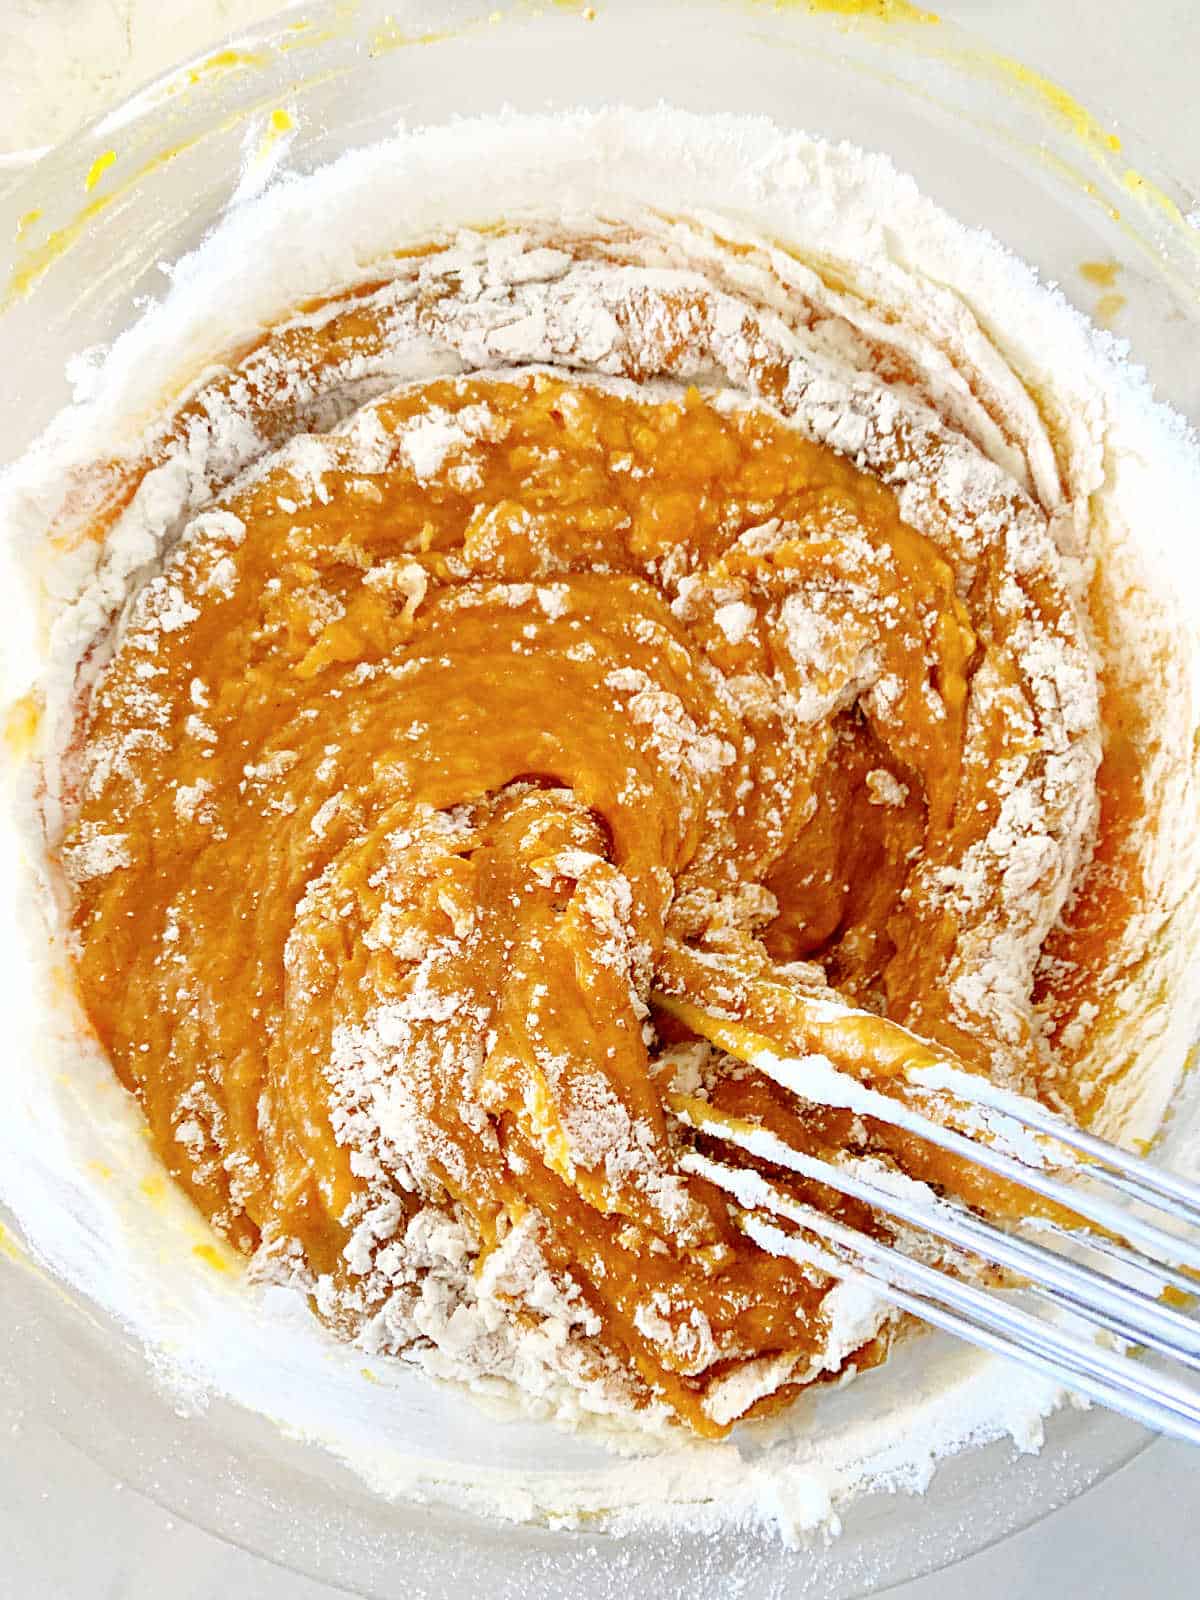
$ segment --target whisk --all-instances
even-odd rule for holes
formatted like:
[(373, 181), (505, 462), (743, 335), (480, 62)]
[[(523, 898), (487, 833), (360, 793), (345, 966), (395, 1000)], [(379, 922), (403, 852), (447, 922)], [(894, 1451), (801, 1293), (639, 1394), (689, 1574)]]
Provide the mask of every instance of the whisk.
[[(803, 1100), (885, 1123), (1041, 1198), (1043, 1214), (1006, 1225), (872, 1157), (837, 1155), (830, 1159), (797, 1150), (759, 1122), (730, 1115), (696, 1094), (671, 1093), (667, 1102), (681, 1122), (704, 1136), (704, 1148), (685, 1152), (680, 1166), (728, 1193), (736, 1225), (759, 1247), (838, 1277), (862, 1280), (897, 1308), (987, 1350), (1010, 1357), (1155, 1430), (1200, 1444), (1200, 1389), (1137, 1357), (1148, 1349), (1186, 1368), (1200, 1369), (1200, 1323), (1185, 1313), (1200, 1285), (1200, 1188), (1077, 1127), (1045, 1107), (968, 1072), (896, 1024), (823, 996), (788, 1000), (799, 1009), (809, 1040), (846, 1042), (848, 1027), (870, 1039), (873, 1060), (887, 1062), (886, 1092), (841, 1071), (824, 1053), (790, 1054), (740, 1021), (725, 1019), (674, 995), (655, 994), (656, 1007)], [(782, 1191), (763, 1168), (818, 1182), (892, 1219), (894, 1243), (873, 1236)], [(753, 1165), (707, 1154), (714, 1142), (753, 1158)]]

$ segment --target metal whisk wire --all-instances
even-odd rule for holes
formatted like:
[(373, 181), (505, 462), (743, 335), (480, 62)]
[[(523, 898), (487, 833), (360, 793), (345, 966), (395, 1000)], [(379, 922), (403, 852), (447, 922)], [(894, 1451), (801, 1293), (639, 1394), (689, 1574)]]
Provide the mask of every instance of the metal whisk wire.
[[(1071, 1215), (1071, 1223), (1036, 1217), (1005, 1226), (873, 1157), (822, 1157), (795, 1149), (766, 1126), (722, 1112), (697, 1095), (670, 1094), (667, 1102), (681, 1123), (706, 1137), (706, 1147), (685, 1152), (680, 1166), (729, 1195), (738, 1227), (763, 1250), (807, 1264), (834, 1277), (861, 1279), (897, 1308), (983, 1348), (1013, 1358), (1156, 1430), (1200, 1444), (1200, 1389), (1129, 1354), (1130, 1347), (1148, 1349), (1188, 1370), (1200, 1371), (1200, 1323), (1162, 1297), (1200, 1289), (1200, 1188), (1069, 1123), (1046, 1108), (946, 1063), (916, 1065), (896, 1078), (902, 1093), (882, 1092), (840, 1071), (826, 1057), (790, 1055), (738, 1022), (714, 1016), (677, 997), (661, 996), (658, 1003), (696, 1032), (809, 1103), (840, 1107), (902, 1130), (1047, 1200)], [(880, 1239), (791, 1196), (763, 1174), (763, 1166), (828, 1186), (888, 1219), (894, 1238)], [(755, 1158), (755, 1167), (710, 1155), (714, 1143)], [(913, 1036), (877, 1018), (863, 1018), (902, 1044)], [(1003, 1286), (986, 1282), (982, 1264), (1005, 1275)], [(1008, 1290), (1016, 1279), (1021, 1301)]]

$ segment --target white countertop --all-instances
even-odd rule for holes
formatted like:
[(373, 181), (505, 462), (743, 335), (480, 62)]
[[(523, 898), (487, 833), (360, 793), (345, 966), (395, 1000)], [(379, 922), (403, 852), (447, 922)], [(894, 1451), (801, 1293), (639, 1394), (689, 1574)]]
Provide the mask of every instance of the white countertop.
[[(0, 1414), (0, 1600), (241, 1600), (330, 1600), (339, 1591), (283, 1572), (174, 1518), (127, 1488), (47, 1429), (8, 1425)], [(1200, 1453), (1159, 1441), (1127, 1468), (1035, 1527), (943, 1573), (890, 1591), (896, 1600), (1026, 1600), (1044, 1595), (1079, 1600), (1173, 1600), (1200, 1590)], [(1200, 119), (1196, 99), (1196, 66), (1200, 59), (1200, 6), (1193, 0), (1091, 0), (927, 0), (1001, 50), (1052, 75), (1117, 127), (1132, 126), (1159, 152), (1165, 169), (1200, 182)], [(60, 139), (76, 121), (128, 93), (142, 80), (225, 33), (278, 9), (268, 0), (0, 0), (0, 155)], [(395, 1594), (406, 1594), (405, 1574), (397, 1572)]]

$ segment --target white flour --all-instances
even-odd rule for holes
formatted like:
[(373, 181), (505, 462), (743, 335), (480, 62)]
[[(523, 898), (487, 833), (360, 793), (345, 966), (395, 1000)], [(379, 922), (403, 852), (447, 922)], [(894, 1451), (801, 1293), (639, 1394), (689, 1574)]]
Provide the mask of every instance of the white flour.
[[(136, 447), (180, 369), (202, 377), (221, 354), (301, 300), (368, 276), (388, 251), (477, 217), (479, 160), (486, 149), (493, 216), (525, 227), (524, 237), (457, 236), (451, 248), (381, 289), (395, 333), (381, 359), (348, 363), (324, 393), (276, 367), (261, 382), (282, 383), (313, 428), (328, 427), (384, 387), (437, 372), (541, 362), (615, 378), (635, 340), (662, 341), (653, 291), (719, 280), (711, 324), (690, 328), (688, 381), (745, 382), (748, 306), (795, 360), (786, 401), (808, 431), (894, 483), (905, 519), (953, 544), (967, 573), (989, 538), (1009, 537), (1015, 566), (1048, 560), (1051, 539), (1083, 596), (1099, 554), (1101, 603), (1119, 593), (1128, 609), (1119, 669), (1158, 698), (1161, 826), (1141, 843), (1148, 911), (1116, 961), (1145, 952), (1123, 1016), (1101, 1033), (1083, 1007), (1069, 1024), (1093, 1047), (1093, 1068), (1137, 1040), (1142, 1071), (1103, 1106), (1097, 1125), (1144, 1136), (1158, 1124), (1196, 1020), (1195, 996), (1182, 987), (1196, 905), (1194, 618), (1179, 575), (1200, 490), (1194, 442), (1114, 358), (1109, 344), (992, 242), (945, 219), (880, 158), (780, 133), (763, 123), (659, 111), (456, 123), (357, 154), (243, 207), (175, 271), (169, 296), (117, 341), (80, 399), (6, 482), (4, 511), (28, 558), (72, 464)], [(152, 1171), (132, 1108), (98, 1057), (83, 1059), (64, 1025), (65, 1085), (44, 1070), (45, 1042), (0, 1090), (0, 1191), (41, 1259), (132, 1325), (191, 1392), (223, 1391), (330, 1445), (385, 1493), (452, 1498), (500, 1515), (568, 1522), (603, 1511), (618, 1529), (660, 1519), (798, 1530), (821, 1523), (847, 1494), (879, 1483), (921, 1485), (937, 1455), (1001, 1433), (1029, 1442), (1060, 1397), (1050, 1383), (930, 1341), (933, 1382), (906, 1396), (886, 1369), (860, 1382), (858, 1411), (831, 1434), (822, 1429), (823, 1397), (728, 1445), (618, 1436), (619, 1460), (588, 1431), (550, 1441), (533, 1421), (480, 1425), (452, 1392), (413, 1399), (420, 1378), (387, 1370), (384, 1387), (363, 1384), (354, 1352), (330, 1348), (281, 1282), (295, 1263), (270, 1262), (272, 1283), (258, 1288), (206, 1273), (188, 1258), (202, 1231), (176, 1196), (148, 1208), (137, 1186)], [(1029, 964), (1087, 852), (1087, 827), (1066, 838), (1061, 823), (1095, 761), (1093, 691), (1063, 642), (1031, 635), (1023, 643), (1056, 742), (1037, 785), (1013, 783), (994, 834), (942, 892), (970, 905), (999, 861), (1006, 875), (998, 922), (981, 930), (996, 959), (961, 978), (963, 1005), (991, 1016), (1001, 1033), (1026, 1021), (1011, 975)], [(429, 1370), (507, 1394), (485, 1375), (501, 1366), (561, 1417), (611, 1409), (602, 1392), (551, 1382), (568, 1329), (589, 1315), (544, 1267), (534, 1227), (513, 1229), (465, 1308), (467, 1242), (438, 1214), (420, 1212), (408, 1229), (435, 1269), (411, 1316), (433, 1343)], [(235, 392), (143, 484), (96, 571), (81, 556), (41, 575), (64, 599), (49, 647), (56, 669), (41, 737), (61, 741), (73, 698), (70, 667), (213, 491), (259, 458), (266, 446)], [(423, 417), (401, 444), (418, 476), (469, 472), (472, 438), (489, 437), (490, 414)], [(632, 674), (611, 685), (665, 742), (662, 758), (707, 769), (733, 758), (717, 739), (681, 725)], [(640, 332), (628, 328), (629, 271), (601, 259), (579, 269), (544, 234), (596, 233), (600, 217), (613, 242), (636, 230), (648, 311)], [(505, 1338), (488, 1305), (504, 1282), (520, 1282), (546, 1315), (538, 1333), (482, 1367), (466, 1358), (479, 1338)], [(855, 1347), (886, 1312), (855, 1285), (833, 1296), (828, 1364)], [(121, 626), (168, 631), (187, 625), (187, 605), (164, 577), (151, 578)], [(289, 446), (297, 499), (322, 499), (327, 455), (304, 439)], [(796, 660), (824, 658), (820, 614), (796, 609), (788, 621)], [(88, 839), (74, 872), (98, 876), (123, 861), (120, 836)], [(381, 446), (366, 409), (346, 434), (366, 473)], [(732, 592), (715, 611), (725, 637), (738, 643), (752, 622)], [(892, 689), (862, 658), (845, 680), (886, 707)], [(441, 280), (446, 317), (416, 318), (416, 289)], [(366, 1137), (410, 1134), (412, 1120), (379, 1106)], [(1026, 923), (1029, 882), (1050, 871), (1058, 886)], [(372, 1039), (345, 1038), (346, 1059), (370, 1079)], [(897, 428), (907, 429), (927, 470), (915, 476), (896, 452)], [(191, 528), (234, 544), (241, 530), (207, 517)], [(772, 270), (717, 243), (712, 235), (759, 246)], [(831, 290), (803, 258), (838, 263), (842, 287)], [(498, 1467), (480, 1470), (478, 1428), (487, 1426)], [(204, 818), (200, 785), (179, 797), (187, 819)], [(365, 1215), (361, 1245), (386, 1234), (387, 1218)], [(1179, 996), (1165, 1023), (1156, 1002), (1164, 982)], [(905, 376), (890, 387), (871, 375), (882, 364)], [(547, 585), (537, 592), (548, 617), (561, 602)], [(377, 1349), (395, 1343), (396, 1329), (377, 1328)], [(201, 737), (206, 689), (193, 691)], [(89, 1160), (121, 1174), (102, 1183)], [(813, 679), (813, 716), (827, 691)]]

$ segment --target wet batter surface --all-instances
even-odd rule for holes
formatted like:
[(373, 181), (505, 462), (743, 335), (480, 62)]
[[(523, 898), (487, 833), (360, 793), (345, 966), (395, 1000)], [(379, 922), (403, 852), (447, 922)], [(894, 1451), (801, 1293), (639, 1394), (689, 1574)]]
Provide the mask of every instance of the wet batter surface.
[[(677, 1165), (696, 1137), (671, 1112), (681, 1093), (769, 1126), (806, 1150), (885, 1156), (899, 1147), (886, 1130), (793, 1099), (696, 1037), (655, 999), (673, 994), (807, 1050), (802, 998), (825, 993), (898, 1022), (977, 1069), (1061, 1101), (1062, 1070), (1037, 1021), (1055, 977), (1044, 948), (1096, 825), (1096, 671), (1044, 520), (1015, 486), (984, 484), (960, 515), (931, 493), (923, 532), (902, 516), (895, 488), (930, 460), (914, 429), (895, 424), (849, 457), (798, 423), (792, 371), (766, 351), (747, 396), (680, 380), (699, 297), (658, 305), (659, 384), (646, 387), (543, 369), (417, 381), (353, 409), (335, 431), (302, 431), (186, 525), (163, 569), (140, 585), (83, 694), (61, 857), (71, 882), (80, 994), (103, 1047), (141, 1102), (163, 1160), (206, 1215), (244, 1251), (293, 1273), (328, 1323), (376, 1351), (463, 1347), (487, 1371), (489, 1340), (553, 1344), (564, 1371), (713, 1434), (823, 1374), (880, 1357), (886, 1327), (830, 1354), (829, 1280), (746, 1241), (725, 1195)], [(304, 337), (319, 365), (375, 337), (373, 317), (354, 304)], [(838, 1037), (838, 1064), (867, 1078), (887, 1070), (867, 1024)], [(879, 1226), (860, 1206), (796, 1181), (794, 1191), (870, 1229)], [(905, 1165), (945, 1188), (961, 1176), (905, 1150)]]

